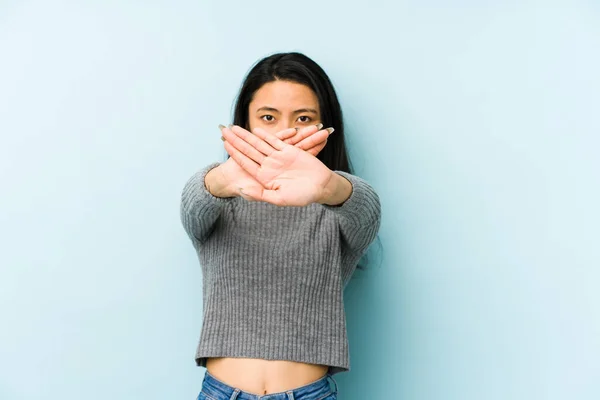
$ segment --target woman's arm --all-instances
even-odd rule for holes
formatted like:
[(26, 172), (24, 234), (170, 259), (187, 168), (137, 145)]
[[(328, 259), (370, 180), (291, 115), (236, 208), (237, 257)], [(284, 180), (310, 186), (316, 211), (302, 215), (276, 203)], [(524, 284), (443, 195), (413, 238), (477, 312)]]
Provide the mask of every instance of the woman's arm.
[(379, 196), (371, 186), (362, 178), (343, 171), (332, 171), (332, 176), (324, 191), (323, 198), (318, 202), (339, 216), (340, 232), (349, 249), (353, 253), (362, 255), (375, 238), (379, 229), (381, 221), (381, 206)]
[(194, 174), (187, 182), (184, 187), (182, 192), (180, 208), (181, 221), (186, 232), (192, 241), (195, 247), (203, 243), (209, 236), (224, 206), (230, 202), (235, 194), (224, 193), (225, 183), (220, 181), (221, 174), (215, 173), (214, 169), (220, 165), (220, 162), (215, 162), (210, 164)]
[(254, 134), (238, 126), (234, 126), (230, 129), (226, 128), (221, 131), (226, 139), (225, 148), (232, 159), (263, 186), (262, 188), (242, 188), (244, 195), (256, 201), (263, 201), (282, 206), (304, 206), (314, 203), (319, 203), (339, 215), (340, 231), (350, 251), (351, 255), (355, 256), (365, 251), (376, 235), (379, 228), (381, 208), (379, 198), (374, 189), (364, 180), (354, 175), (341, 171), (332, 171), (316, 157), (292, 145), (287, 144), (275, 136), (263, 130), (255, 130)]

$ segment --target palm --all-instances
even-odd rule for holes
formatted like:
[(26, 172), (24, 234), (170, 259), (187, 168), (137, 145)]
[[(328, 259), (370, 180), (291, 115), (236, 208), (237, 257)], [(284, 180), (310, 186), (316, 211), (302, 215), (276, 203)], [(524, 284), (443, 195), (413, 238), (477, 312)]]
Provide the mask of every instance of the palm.
[(224, 129), (223, 133), (227, 139), (224, 144), (227, 151), (237, 164), (260, 183), (261, 187), (253, 185), (239, 187), (242, 194), (249, 199), (269, 202), (281, 206), (304, 206), (318, 201), (323, 196), (323, 192), (331, 176), (331, 170), (315, 157), (309, 153), (295, 146), (285, 143), (275, 136), (261, 130), (255, 130), (254, 135), (241, 127), (234, 127), (230, 129)]
[(262, 185), (253, 177), (249, 173), (239, 166), (237, 162), (233, 158), (229, 157), (223, 164), (221, 168), (224, 177), (226, 182), (230, 182), (231, 187), (233, 188), (244, 187), (259, 189)]
[(265, 159), (257, 170), (256, 179), (268, 190), (273, 191), (271, 201), (278, 205), (301, 206), (317, 201), (330, 178), (330, 171), (319, 159), (293, 146), (288, 145), (279, 151), (275, 151)]

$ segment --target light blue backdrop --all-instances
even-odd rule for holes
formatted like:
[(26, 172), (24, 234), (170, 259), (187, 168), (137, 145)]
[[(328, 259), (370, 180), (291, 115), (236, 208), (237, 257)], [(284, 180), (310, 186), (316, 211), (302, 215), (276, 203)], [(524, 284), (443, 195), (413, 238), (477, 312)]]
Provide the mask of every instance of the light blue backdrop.
[(201, 325), (201, 273), (195, 254), (179, 223), (179, 194), (186, 179), (201, 166), (225, 156), (217, 124), (230, 122), (231, 106), (244, 74), (255, 60), (276, 51), (302, 50), (326, 68), (338, 90), (346, 116), (350, 147), (357, 174), (369, 180), (380, 193), (383, 207), (381, 264), (353, 279), (345, 293), (353, 370), (338, 376), (340, 399), (447, 399), (465, 400), (600, 399), (600, 234), (600, 156), (600, 7), (596, 1), (453, 1), (353, 2), (331, 1), (153, 1), (5, 1), (0, 4), (0, 399), (193, 399), (199, 391), (204, 370), (194, 366), (193, 356)]

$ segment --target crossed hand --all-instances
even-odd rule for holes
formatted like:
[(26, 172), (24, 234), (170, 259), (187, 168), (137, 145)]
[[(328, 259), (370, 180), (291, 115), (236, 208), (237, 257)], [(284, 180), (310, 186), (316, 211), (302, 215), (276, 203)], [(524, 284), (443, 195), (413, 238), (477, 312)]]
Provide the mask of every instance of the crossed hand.
[(315, 157), (325, 146), (329, 132), (326, 128), (321, 130), (315, 125), (297, 130), (292, 128), (272, 134), (260, 128), (255, 128), (252, 132), (235, 125), (228, 127), (220, 126), (223, 137), (225, 150), (231, 157), (220, 166), (223, 176), (236, 192), (246, 199), (252, 201), (262, 201), (281, 206), (304, 206), (320, 200), (324, 194), (324, 189), (332, 176), (332, 171)]

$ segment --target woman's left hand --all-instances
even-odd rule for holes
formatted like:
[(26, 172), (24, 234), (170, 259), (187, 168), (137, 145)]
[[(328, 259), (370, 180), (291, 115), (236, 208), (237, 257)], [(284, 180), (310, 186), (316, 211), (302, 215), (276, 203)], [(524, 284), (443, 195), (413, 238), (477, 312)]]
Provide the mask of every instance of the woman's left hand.
[[(254, 134), (236, 125), (223, 129), (222, 133), (225, 139), (224, 146), (229, 155), (265, 188), (240, 188), (241, 195), (248, 200), (268, 202), (280, 206), (304, 206), (321, 200), (325, 195), (324, 191), (332, 176), (333, 172), (324, 164), (314, 156), (298, 147), (284, 142), (275, 136), (259, 128), (255, 129)], [(322, 131), (315, 134), (309, 139), (316, 143), (326, 139), (328, 132)]]

